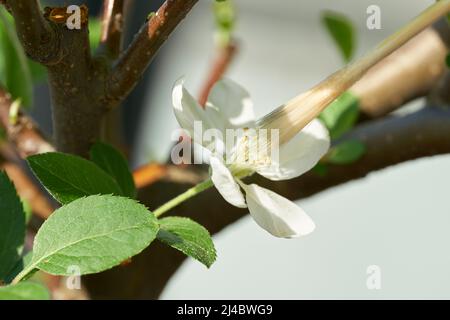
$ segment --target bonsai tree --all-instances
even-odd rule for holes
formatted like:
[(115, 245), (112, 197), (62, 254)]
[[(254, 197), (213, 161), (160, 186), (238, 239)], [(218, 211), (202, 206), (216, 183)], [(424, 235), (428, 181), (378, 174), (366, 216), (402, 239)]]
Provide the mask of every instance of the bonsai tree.
[[(151, 163), (139, 168), (130, 168), (124, 147), (118, 137), (117, 110), (137, 85), (161, 47), (174, 30), (197, 4), (199, 0), (166, 0), (156, 12), (151, 12), (129, 46), (123, 46), (123, 29), (127, 22), (126, 9), (133, 3), (122, 0), (104, 0), (101, 18), (89, 15), (89, 6), (42, 7), (38, 0), (2, 0), (0, 13), (1, 49), (4, 56), (0, 92), (1, 164), (0, 181), (0, 299), (156, 298), (187, 255), (210, 268), (217, 257), (211, 236), (250, 212), (257, 225), (275, 237), (289, 238), (306, 236), (314, 230), (314, 220), (292, 201), (304, 198), (386, 167), (418, 158), (450, 152), (450, 132), (448, 50), (450, 32), (446, 17), (450, 10), (450, 0), (437, 2), (363, 57), (353, 61), (353, 28), (345, 16), (330, 12), (324, 14), (323, 22), (348, 64), (304, 93), (293, 92), (294, 98), (260, 119), (255, 119), (248, 92), (234, 81), (222, 79), (238, 48), (233, 32), (235, 17), (231, 0), (211, 1), (217, 24), (217, 54), (198, 99), (191, 95), (181, 80), (174, 79), (173, 112), (183, 130), (168, 163)], [(46, 138), (29, 114), (34, 80), (45, 78), (51, 90), (53, 135)], [(389, 114), (417, 96), (428, 96), (427, 105), (416, 113), (392, 118)], [(206, 142), (196, 129), (196, 122), (213, 133)], [(227, 131), (239, 132), (230, 143)], [(417, 63), (401, 68), (404, 59)], [(262, 154), (251, 147), (256, 140)], [(261, 140), (268, 132), (273, 134), (261, 144)], [(196, 162), (199, 152), (205, 157)]]

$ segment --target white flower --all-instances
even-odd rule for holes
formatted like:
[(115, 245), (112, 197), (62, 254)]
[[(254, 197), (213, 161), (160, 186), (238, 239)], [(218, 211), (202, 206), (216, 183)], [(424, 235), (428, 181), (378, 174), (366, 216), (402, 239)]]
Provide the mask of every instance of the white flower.
[[(240, 180), (242, 173), (255, 172), (271, 180), (285, 180), (297, 177), (313, 168), (316, 164), (328, 150), (330, 144), (328, 132), (319, 120), (314, 120), (291, 139), (280, 146), (278, 160), (274, 163), (253, 163), (243, 164), (238, 162), (232, 163), (226, 162), (220, 157), (210, 153), (208, 161), (211, 168), (211, 179), (217, 189), (227, 202), (241, 208), (248, 208), (251, 215), (258, 225), (276, 237), (291, 238), (309, 234), (314, 230), (315, 224), (303, 210), (291, 201), (271, 191), (254, 184), (247, 185)], [(194, 127), (194, 121), (201, 121), (206, 130), (214, 128), (220, 130), (225, 137), (224, 129), (249, 128), (256, 128), (256, 123), (252, 103), (246, 90), (230, 80), (223, 80), (217, 83), (212, 90), (204, 110), (184, 87), (182, 79), (175, 84), (173, 91), (173, 104), (176, 117), (181, 127), (187, 131), (196, 143), (202, 143), (201, 137), (195, 136)], [(236, 143), (231, 149), (231, 153), (238, 153), (240, 143)]]

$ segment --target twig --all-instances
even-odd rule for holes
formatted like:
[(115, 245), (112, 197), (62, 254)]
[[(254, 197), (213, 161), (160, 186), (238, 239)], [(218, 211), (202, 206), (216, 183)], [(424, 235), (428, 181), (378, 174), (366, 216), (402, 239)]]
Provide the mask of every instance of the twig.
[(44, 137), (32, 120), (22, 113), (19, 113), (14, 124), (10, 120), (10, 108), (13, 102), (10, 95), (4, 89), (0, 87), (0, 124), (5, 130), (9, 141), (15, 145), (17, 151), (23, 159), (31, 155), (47, 152), (54, 151), (53, 147)]
[(112, 72), (107, 87), (107, 94), (109, 99), (118, 101), (122, 101), (131, 91), (135, 87), (139, 80), (158, 51), (168, 37), (198, 1), (199, 0), (167, 0), (159, 9), (156, 13), (150, 15), (147, 22), (143, 25), (132, 43), (120, 58), (118, 63)]
[(178, 166), (172, 165), (168, 165), (153, 163), (142, 166), (133, 172), (134, 180), (137, 188), (142, 188), (147, 187), (152, 184), (162, 180), (168, 181), (176, 183), (177, 182), (183, 184), (196, 184), (207, 178), (207, 175), (199, 171), (191, 170), (187, 170), (187, 166), (183, 165)]
[(119, 55), (122, 49), (122, 40), (124, 24), (124, 0), (104, 0), (103, 5), (102, 27), (101, 42), (100, 51), (105, 52), (110, 59), (116, 59)]
[(215, 83), (220, 80), (228, 69), (233, 60), (235, 56), (237, 51), (237, 47), (236, 43), (231, 42), (225, 47), (219, 47), (217, 56), (214, 61), (210, 70), (210, 71), (199, 96), (199, 102), (203, 107), (206, 103), (210, 92)]
[(55, 54), (60, 52), (54, 48), (58, 47), (54, 31), (43, 17), (38, 0), (5, 0), (4, 3), (10, 11), (14, 18), (18, 36), (27, 54), (35, 60), (44, 64), (48, 64), (58, 58)]

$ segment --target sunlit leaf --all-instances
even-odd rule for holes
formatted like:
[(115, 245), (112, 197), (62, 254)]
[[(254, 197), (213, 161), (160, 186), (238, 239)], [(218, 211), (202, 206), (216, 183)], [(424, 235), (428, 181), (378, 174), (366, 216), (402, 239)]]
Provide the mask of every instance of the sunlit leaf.
[(142, 205), (131, 199), (107, 195), (103, 196), (92, 196), (76, 200), (55, 211), (45, 222), (39, 230), (35, 238), (32, 261), (19, 276), (19, 278), (26, 275), (36, 268), (55, 275), (70, 275), (73, 267), (78, 268), (81, 274), (97, 273), (114, 267), (145, 249), (156, 237), (159, 227), (156, 219), (152, 213)]
[(355, 140), (345, 141), (330, 149), (329, 153), (326, 158), (328, 163), (340, 165), (352, 164), (361, 158), (366, 152), (366, 146), (362, 142)]
[(329, 131), (331, 139), (336, 139), (342, 136), (346, 132), (350, 130), (355, 124), (358, 119), (359, 115), (359, 101), (356, 96), (349, 92), (345, 92), (337, 99), (331, 104), (320, 114), (319, 118), (325, 125)]
[(160, 228), (161, 228), (157, 236), (159, 240), (168, 245), (199, 261), (209, 268), (213, 264), (216, 259), (216, 251), (213, 242), (209, 233), (203, 226), (187, 218), (179, 217), (168, 217), (163, 219), (159, 220)]
[(352, 22), (348, 18), (341, 14), (336, 12), (326, 11), (328, 12), (323, 13), (322, 20), (326, 28), (336, 44), (340, 50), (345, 61), (349, 62), (353, 56), (355, 47), (355, 31)]
[(13, 285), (2, 287), (0, 287), (0, 300), (49, 300), (50, 296), (49, 291), (43, 285), (33, 282), (20, 282), (20, 283)]

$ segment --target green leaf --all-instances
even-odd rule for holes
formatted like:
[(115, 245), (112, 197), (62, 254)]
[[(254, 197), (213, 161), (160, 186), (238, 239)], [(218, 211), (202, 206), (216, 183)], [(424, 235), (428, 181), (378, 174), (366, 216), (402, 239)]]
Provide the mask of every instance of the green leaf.
[(0, 300), (50, 300), (50, 295), (48, 291), (45, 287), (40, 284), (33, 282), (22, 282), (17, 284), (4, 287), (0, 287)]
[(349, 62), (353, 56), (354, 52), (355, 43), (354, 37), (355, 31), (352, 22), (348, 18), (341, 14), (334, 12), (328, 11), (322, 14), (322, 21), (328, 31), (340, 50), (345, 62)]
[(103, 194), (111, 194), (120, 195), (121, 191), (115, 180), (105, 172), (92, 162), (76, 156), (60, 153), (47, 153), (28, 157), (27, 160), (34, 173), (53, 197), (61, 203), (65, 204), (85, 196)]
[(47, 71), (45, 67), (44, 66), (29, 59), (29, 69), (30, 71), (33, 84), (39, 83), (45, 81), (47, 77)]
[(6, 15), (4, 9), (0, 8), (0, 30), (0, 49), (4, 60), (3, 67), (3, 76), (2, 80), (8, 90), (11, 94), (14, 100), (20, 99), (25, 107), (29, 107), (32, 105), (33, 91), (32, 79), (27, 58), (18, 38), (15, 31), (15, 27), (13, 22), (9, 15)]
[(132, 174), (129, 169), (127, 162), (123, 155), (116, 149), (109, 145), (98, 142), (92, 147), (90, 153), (91, 160), (111, 176), (117, 183), (122, 191), (121, 195), (132, 198), (136, 198), (136, 189)]
[(359, 115), (359, 102), (356, 96), (349, 92), (344, 92), (341, 96), (332, 103), (320, 114), (319, 119), (322, 120), (325, 125), (329, 130), (331, 139), (336, 139), (342, 136), (346, 132), (350, 130), (354, 126), (358, 119)]
[(313, 167), (312, 171), (316, 174), (321, 177), (325, 177), (327, 175), (328, 171), (328, 167), (325, 163), (319, 162)]
[[(7, 136), (5, 131), (3, 127), (0, 127), (0, 143), (2, 143), (6, 140)], [(0, 69), (1, 71), (1, 67), (0, 65)]]
[(13, 184), (4, 172), (0, 172), (0, 280), (5, 280), (5, 279), (20, 259), (20, 256), (25, 236), (25, 215), (21, 201), (17, 194)]
[(23, 208), (23, 210), (25, 214), (25, 223), (27, 226), (32, 217), (32, 208), (30, 204), (27, 200), (22, 198), (21, 200)]
[(168, 245), (199, 261), (209, 268), (213, 264), (216, 259), (216, 251), (213, 242), (209, 233), (203, 226), (187, 218), (177, 217), (169, 217), (159, 220), (160, 230), (157, 236), (159, 240)]
[(449, 69), (450, 67), (450, 55), (449, 53), (446, 57), (446, 64)]
[(101, 23), (100, 19), (90, 17), (89, 22), (89, 38), (91, 51), (94, 52), (97, 48), (100, 42), (101, 36), (102, 23)]
[(353, 163), (360, 159), (364, 155), (366, 151), (366, 146), (362, 142), (355, 140), (350, 140), (352, 141), (347, 141), (340, 144), (330, 149), (329, 153), (326, 157), (328, 163), (340, 165), (344, 165)]
[(105, 195), (107, 196), (92, 196), (76, 200), (55, 211), (46, 221), (39, 230), (35, 238), (32, 261), (17, 277), (20, 279), (36, 268), (54, 275), (70, 275), (72, 267), (77, 267), (82, 275), (101, 272), (116, 266), (145, 249), (156, 237), (159, 227), (156, 218), (142, 205), (131, 199)]
[[(23, 270), (28, 266), (30, 265), (32, 258), (33, 252), (31, 251), (27, 253), (16, 263), (16, 264), (9, 274), (5, 279), (5, 282), (8, 283), (12, 282), (15, 277)], [(39, 271), (35, 268), (32, 272), (28, 273), (27, 277), (22, 280), (26, 280), (33, 276), (36, 271)]]

